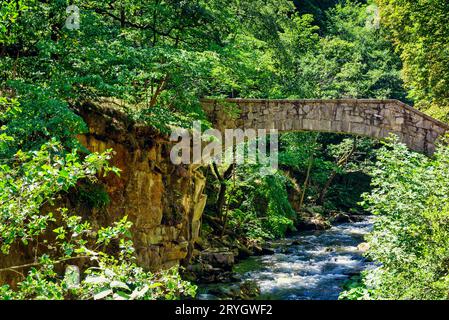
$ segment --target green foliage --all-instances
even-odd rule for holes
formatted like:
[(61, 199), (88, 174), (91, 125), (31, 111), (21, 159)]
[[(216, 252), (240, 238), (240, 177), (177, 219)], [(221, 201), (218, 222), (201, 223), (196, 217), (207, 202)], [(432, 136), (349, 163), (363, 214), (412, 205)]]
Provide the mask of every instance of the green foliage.
[(376, 262), (377, 267), (366, 272), (362, 285), (370, 290), (369, 298), (377, 299), (447, 299), (448, 277), (449, 272), (447, 264), (449, 253), (448, 205), (447, 196), (449, 189), (448, 179), (449, 175), (449, 147), (440, 145), (433, 158), (409, 151), (404, 144), (399, 143), (397, 139), (391, 139), (387, 145), (378, 151), (378, 161), (372, 171), (372, 192), (364, 196), (367, 210), (376, 215), (374, 230), (369, 238), (370, 248), (367, 255)]
[(56, 193), (66, 191), (80, 179), (87, 178), (95, 181), (95, 174), (102, 170), (105, 175), (110, 171), (116, 171), (116, 169), (108, 167), (107, 162), (110, 157), (110, 150), (101, 155), (95, 154), (88, 155), (81, 164), (75, 149), (72, 153), (65, 154), (60, 143), (53, 139), (52, 141), (42, 146), (39, 151), (29, 152), (18, 151), (14, 158), (7, 162), (0, 165), (0, 209), (0, 227), (1, 241), (0, 246), (2, 253), (8, 254), (12, 243), (18, 240), (26, 244), (44, 231), (47, 227), (49, 222), (54, 219), (52, 214), (40, 214), (41, 206), (47, 202), (51, 202)]
[(33, 1), (17, 0), (19, 1), (11, 0), (2, 0), (0, 8), (0, 44), (9, 43), (13, 42), (16, 34), (17, 34), (17, 26), (16, 22), (22, 12), (26, 12), (28, 8), (27, 4)]
[[(52, 204), (59, 193), (67, 191), (81, 179), (87, 179), (95, 183), (98, 174), (118, 173), (117, 169), (108, 166), (110, 151), (100, 154), (90, 154), (81, 161), (76, 151), (66, 154), (60, 142), (54, 140), (41, 146), (39, 151), (25, 152), (19, 150), (13, 158), (0, 164), (0, 247), (4, 255), (8, 255), (12, 248), (31, 248), (34, 253), (34, 258), (31, 262), (17, 266), (5, 266), (0, 272), (8, 272), (15, 271), (24, 277), (17, 285), (17, 289), (13, 289), (6, 285), (0, 286), (0, 299), (175, 299), (181, 296), (195, 296), (195, 287), (180, 279), (176, 269), (156, 274), (146, 272), (135, 264), (134, 248), (129, 238), (131, 224), (126, 217), (110, 226), (94, 229), (89, 222), (63, 208), (53, 212), (42, 211), (42, 206), (47, 203)], [(83, 262), (88, 268), (81, 274), (70, 263)], [(65, 276), (61, 276), (60, 265), (68, 267)]]
[(339, 300), (369, 300), (372, 294), (372, 290), (367, 289), (363, 281), (363, 275), (366, 273), (362, 271), (362, 275), (353, 276), (348, 281), (344, 283), (343, 288), (344, 291), (341, 292), (339, 296)]
[[(192, 120), (200, 119), (207, 125), (199, 101), (199, 97), (322, 98), (405, 98), (400, 72), (403, 64), (403, 77), (412, 98), (435, 115), (445, 118), (448, 101), (447, 0), (377, 0), (383, 23), (377, 26), (376, 6), (370, 1), (329, 1), (287, 0), (221, 1), (217, 0), (173, 1), (144, 1), (130, 0), (108, 3), (97, 0), (80, 1), (2, 0), (0, 10), (0, 245), (5, 255), (16, 245), (33, 249), (37, 252), (31, 265), (12, 270), (27, 270), (17, 289), (0, 286), (0, 297), (7, 299), (169, 299), (194, 295), (195, 288), (180, 279), (175, 269), (151, 275), (136, 265), (129, 231), (130, 223), (124, 219), (111, 226), (97, 229), (65, 209), (42, 214), (42, 205), (53, 205), (56, 195), (77, 185), (81, 200), (93, 208), (105, 206), (109, 201), (106, 192), (95, 187), (96, 175), (116, 171), (107, 164), (111, 151), (79, 158), (76, 136), (87, 131), (86, 125), (73, 110), (81, 107), (85, 101), (102, 101), (105, 97), (119, 102), (132, 119), (143, 121), (164, 133), (170, 133), (170, 126), (189, 126)], [(447, 147), (441, 147), (433, 160), (408, 151), (404, 146), (393, 140), (377, 153), (379, 161), (371, 173), (373, 191), (365, 196), (366, 209), (378, 216), (370, 244), (370, 257), (379, 264), (346, 288), (343, 299), (376, 298), (446, 298), (448, 283), (447, 181), (449, 153)], [(355, 208), (361, 189), (366, 188), (366, 172), (372, 158), (373, 143), (368, 140), (336, 135), (302, 133), (282, 135), (280, 155), (281, 170), (272, 176), (260, 176), (259, 166), (241, 165), (226, 183), (225, 210), (230, 228), (247, 239), (258, 240), (283, 236), (292, 229), (297, 215), (289, 201), (288, 188), (297, 187), (309, 205), (321, 201), (326, 210)], [(81, 15), (80, 30), (70, 30), (64, 27), (69, 3), (79, 6)], [(60, 270), (72, 260), (86, 262), (86, 269), (81, 273), (69, 267), (63, 277)], [(386, 30), (393, 41), (399, 58), (386, 38)]]
[(0, 102), (0, 110), (4, 111), (0, 114), (0, 123), (8, 124), (3, 132), (14, 139), (8, 143), (8, 147), (0, 151), (0, 157), (5, 158), (10, 157), (19, 150), (35, 150), (39, 149), (41, 145), (54, 138), (60, 141), (68, 148), (72, 148), (79, 147), (76, 137), (77, 134), (85, 133), (87, 129), (81, 118), (73, 113), (68, 107), (67, 103), (51, 97), (47, 94), (43, 92), (29, 92), (27, 98), (20, 99), (21, 103), (16, 100), (10, 100), (3, 98)]
[(417, 101), (420, 107), (429, 111), (433, 115), (447, 120), (447, 107), (449, 103), (449, 57), (447, 49), (449, 42), (449, 28), (447, 22), (447, 13), (449, 9), (449, 2), (442, 0), (376, 0), (380, 8), (382, 22), (389, 31), (397, 51), (400, 55), (404, 65), (403, 76), (411, 97)]
[(229, 224), (234, 232), (247, 239), (259, 241), (263, 239), (278, 238), (284, 236), (288, 230), (294, 230), (293, 221), (296, 216), (289, 202), (286, 187), (288, 180), (281, 172), (268, 176), (262, 176), (260, 175), (258, 166), (239, 166), (235, 173), (235, 177), (229, 181), (229, 186), (226, 194), (229, 213)]
[(357, 204), (360, 200), (360, 194), (369, 189), (369, 178), (366, 174), (367, 168), (374, 159), (372, 150), (375, 148), (376, 142), (369, 139), (353, 137), (344, 135), (316, 133), (287, 133), (280, 136), (280, 144), (279, 162), (281, 169), (289, 172), (290, 176), (301, 188), (307, 174), (308, 167), (311, 160), (311, 172), (305, 194), (305, 199), (312, 203), (318, 200), (319, 196), (326, 184), (330, 183), (323, 205), (328, 210), (342, 210), (359, 209)]
[[(368, 10), (368, 5), (360, 4), (356, 1), (344, 1), (344, 2), (327, 11), (328, 18), (327, 25), (324, 31), (325, 36), (320, 39), (315, 48), (301, 55), (300, 60), (299, 72), (288, 78), (307, 90), (301, 97), (316, 98), (390, 98), (404, 99), (405, 95), (400, 78), (400, 60), (394, 55), (392, 45), (384, 38), (384, 30), (368, 23), (373, 17), (374, 12)], [(298, 93), (292, 93), (294, 97)]]
[[(135, 264), (134, 249), (131, 241), (127, 239), (131, 225), (125, 218), (110, 227), (99, 229), (95, 242), (93, 234), (95, 234), (88, 222), (82, 222), (80, 217), (67, 215), (65, 210), (61, 210), (62, 225), (53, 231), (56, 236), (56, 242), (52, 245), (65, 253), (60, 256), (56, 255), (44, 254), (37, 259), (24, 279), (17, 284), (18, 290), (13, 290), (7, 285), (0, 286), (0, 299), (7, 300), (19, 299), (54, 300), (66, 299), (123, 300), (153, 300), (157, 299), (172, 300), (182, 297), (195, 296), (196, 292), (196, 287), (181, 279), (176, 268), (153, 274), (145, 271)], [(81, 275), (78, 268), (68, 265), (64, 277), (60, 276), (55, 270), (58, 265), (78, 260), (88, 261), (92, 266), (87, 268)], [(117, 256), (106, 253), (106, 247), (113, 242), (117, 242), (119, 249)]]
[(87, 204), (91, 208), (103, 208), (107, 206), (110, 202), (109, 196), (107, 192), (102, 185), (98, 184), (87, 183), (80, 186), (77, 191), (78, 200), (83, 203)]

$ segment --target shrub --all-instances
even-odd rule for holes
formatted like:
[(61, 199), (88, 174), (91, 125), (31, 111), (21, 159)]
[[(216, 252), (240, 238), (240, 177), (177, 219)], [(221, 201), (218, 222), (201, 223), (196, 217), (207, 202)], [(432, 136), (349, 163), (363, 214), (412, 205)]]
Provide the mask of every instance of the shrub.
[(363, 280), (360, 285), (343, 294), (342, 297), (354, 297), (361, 288), (367, 288), (370, 293), (363, 298), (380, 299), (447, 299), (449, 283), (449, 169), (449, 147), (441, 144), (432, 158), (410, 151), (395, 138), (391, 138), (385, 146), (378, 151), (378, 161), (372, 171), (372, 192), (364, 195), (364, 205), (376, 218), (373, 231), (369, 238), (370, 248), (367, 255), (375, 262), (376, 267), (365, 272)]

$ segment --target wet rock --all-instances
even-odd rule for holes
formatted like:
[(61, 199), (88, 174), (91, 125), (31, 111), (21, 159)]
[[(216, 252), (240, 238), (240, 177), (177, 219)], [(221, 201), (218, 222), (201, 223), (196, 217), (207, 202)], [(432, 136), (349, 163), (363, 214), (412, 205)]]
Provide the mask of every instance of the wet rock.
[(261, 247), (257, 245), (253, 245), (251, 248), (252, 252), (253, 250), (253, 255), (258, 256), (262, 255), (262, 247)]
[(353, 214), (349, 217), (351, 217), (352, 222), (360, 222), (365, 220), (366, 219), (366, 215), (360, 214)]
[(286, 247), (281, 249), (281, 253), (286, 254), (292, 254), (296, 252), (297, 251), (293, 248), (289, 247)]
[(296, 226), (298, 230), (304, 231), (313, 230), (325, 230), (330, 228), (331, 224), (325, 219), (321, 216), (315, 216), (310, 218), (302, 220), (303, 221), (298, 222)]
[(238, 246), (238, 253), (237, 257), (240, 259), (243, 259), (248, 257), (252, 255), (253, 255), (253, 251), (248, 248), (244, 246)]
[(230, 270), (234, 264), (235, 263), (234, 254), (235, 253), (227, 251), (215, 252), (208, 252), (206, 251), (201, 253), (201, 260), (206, 262), (210, 264), (214, 267), (219, 268), (226, 270)]
[(242, 281), (242, 279), (243, 275), (238, 273), (232, 273), (231, 277), (230, 275), (230, 280), (233, 282), (238, 282)]
[(299, 240), (296, 240), (292, 241), (289, 245), (293, 246), (294, 245), (301, 245), (301, 242)]
[(341, 212), (337, 212), (335, 213), (334, 213), (331, 219), (332, 223), (344, 223), (353, 222), (351, 218), (348, 214)]
[(361, 243), (357, 246), (357, 250), (364, 253), (368, 251), (370, 247), (369, 244), (370, 243), (364, 242), (362, 243)]
[[(202, 272), (198, 273), (195, 274), (196, 277), (194, 278), (196, 283), (201, 283), (205, 284), (212, 283), (227, 283), (235, 281), (234, 274), (234, 273), (230, 271), (226, 271), (220, 268), (213, 268), (209, 270), (203, 270)], [(184, 277), (188, 280), (190, 278)]]
[(275, 250), (271, 248), (263, 247), (262, 250), (262, 255), (271, 255), (275, 254)]
[(348, 272), (344, 272), (344, 275), (351, 277), (359, 276), (360, 275), (360, 271), (346, 271)]
[(226, 283), (232, 282), (232, 278), (233, 274), (231, 271), (225, 271), (222, 269), (215, 269), (214, 272), (215, 277), (213, 282), (217, 282)]
[(208, 294), (211, 294), (220, 297), (227, 297), (232, 296), (232, 293), (231, 288), (227, 287), (217, 287), (209, 289)]
[[(187, 266), (187, 267), (183, 273), (184, 280), (185, 279), (191, 281), (202, 281), (205, 279), (210, 279), (214, 280), (215, 276), (210, 276), (217, 272), (216, 271), (210, 264), (201, 263), (197, 263)], [(221, 268), (220, 271), (222, 271)]]
[(271, 248), (254, 245), (251, 249), (252, 249), (253, 253), (253, 255), (257, 256), (266, 255), (271, 255), (275, 254), (275, 250)]

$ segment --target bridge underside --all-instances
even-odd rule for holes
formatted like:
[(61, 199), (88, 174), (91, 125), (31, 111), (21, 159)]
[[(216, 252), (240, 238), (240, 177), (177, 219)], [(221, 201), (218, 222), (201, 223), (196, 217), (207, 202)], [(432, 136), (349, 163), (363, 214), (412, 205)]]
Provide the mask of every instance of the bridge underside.
[(217, 129), (247, 128), (260, 129), (277, 129), (281, 132), (298, 131), (314, 131), (353, 134), (379, 139), (383, 139), (392, 133), (397, 135), (410, 149), (432, 155), (435, 149), (435, 141), (449, 130), (449, 126), (397, 100), (348, 99), (344, 100), (276, 100), (254, 99), (231, 99), (221, 100), (203, 99), (202, 104), (211, 121)]

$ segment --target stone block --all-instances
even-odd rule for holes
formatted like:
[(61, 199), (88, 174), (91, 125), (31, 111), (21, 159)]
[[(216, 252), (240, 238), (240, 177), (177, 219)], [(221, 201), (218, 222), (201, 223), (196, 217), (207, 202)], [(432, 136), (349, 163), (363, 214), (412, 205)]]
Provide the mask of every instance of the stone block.
[(368, 134), (372, 137), (379, 138), (381, 138), (380, 134), (381, 132), (381, 128), (377, 126), (373, 126), (375, 125), (371, 126), (370, 127), (370, 134)]
[(341, 132), (343, 131), (342, 126), (342, 122), (340, 121), (331, 121), (331, 130), (334, 132)]
[(284, 121), (284, 126), (286, 131), (291, 131), (293, 128), (293, 119), (287, 119), (285, 120)]
[(370, 127), (365, 125), (366, 124), (354, 123), (350, 123), (349, 132), (355, 134), (359, 134), (365, 136), (369, 136), (370, 132)]
[(395, 122), (397, 125), (401, 125), (404, 124), (405, 121), (403, 117), (396, 117)]
[(305, 129), (303, 127), (303, 122), (308, 121), (306, 120), (298, 119), (294, 119), (292, 122), (292, 129), (295, 130), (301, 130)]
[(343, 108), (339, 107), (336, 108), (335, 116), (335, 120), (340, 121), (342, 121), (344, 119), (344, 115), (345, 113)]
[(303, 129), (306, 130), (314, 131), (315, 130), (319, 131), (320, 127), (319, 122), (320, 124), (319, 120), (309, 119), (305, 119), (303, 123)]
[(364, 123), (365, 119), (364, 117), (356, 115), (351, 115), (353, 116), (349, 116), (348, 118), (351, 123)]
[(320, 120), (318, 125), (319, 125), (321, 131), (331, 132), (332, 130), (332, 122), (328, 120)]

